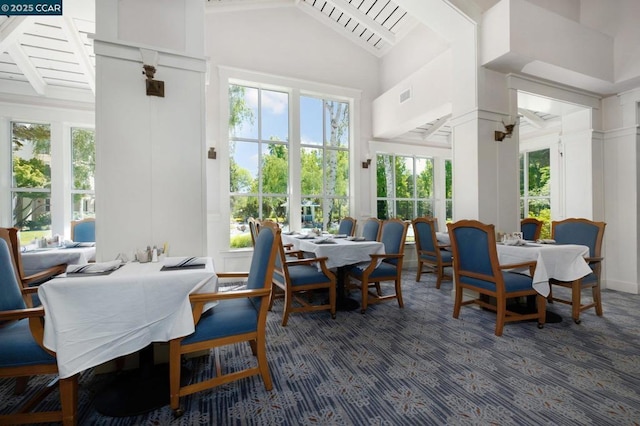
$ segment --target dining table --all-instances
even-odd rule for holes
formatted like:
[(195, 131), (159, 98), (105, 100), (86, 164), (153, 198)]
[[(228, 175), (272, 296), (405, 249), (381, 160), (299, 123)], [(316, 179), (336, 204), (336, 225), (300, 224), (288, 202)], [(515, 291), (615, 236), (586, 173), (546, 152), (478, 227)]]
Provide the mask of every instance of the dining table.
[(84, 264), (96, 261), (96, 250), (95, 243), (85, 244), (86, 245), (53, 247), (43, 248), (31, 248), (27, 246), (23, 247), (23, 251), (21, 253), (22, 263), (25, 275), (32, 275), (57, 265), (64, 264)]
[[(149, 353), (153, 367), (153, 342), (164, 342), (191, 334), (195, 329), (189, 295), (193, 293), (216, 292), (218, 282), (212, 259), (204, 256), (186, 267), (167, 267), (180, 264), (183, 258), (167, 258), (160, 262), (130, 262), (105, 273), (79, 272), (62, 274), (39, 286), (38, 294), (45, 311), (44, 346), (56, 353), (59, 376), (65, 378), (114, 359), (140, 351), (146, 355), (147, 365), (140, 365), (149, 371)], [(167, 404), (169, 396), (168, 383), (168, 371), (165, 367), (160, 374), (129, 375), (112, 387), (103, 391), (104, 398), (96, 397), (96, 409), (104, 415), (118, 416), (139, 414)], [(97, 271), (105, 263), (85, 265), (88, 271)]]
[(326, 257), (326, 268), (336, 269), (337, 293), (336, 309), (344, 311), (353, 310), (359, 308), (359, 303), (355, 300), (348, 297), (346, 293), (346, 278), (347, 272), (350, 267), (359, 267), (366, 268), (371, 261), (371, 254), (385, 254), (385, 248), (383, 242), (366, 240), (361, 237), (348, 237), (344, 235), (321, 235), (292, 233), (282, 234), (283, 244), (291, 244), (294, 250), (303, 252), (314, 257)]

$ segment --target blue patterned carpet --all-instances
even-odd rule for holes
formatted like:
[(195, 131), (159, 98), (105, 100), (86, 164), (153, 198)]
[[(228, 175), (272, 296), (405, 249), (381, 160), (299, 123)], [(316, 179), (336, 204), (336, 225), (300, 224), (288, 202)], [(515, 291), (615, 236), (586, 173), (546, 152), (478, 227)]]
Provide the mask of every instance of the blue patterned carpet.
[[(405, 308), (400, 310), (395, 301), (372, 306), (365, 315), (355, 312), (338, 312), (337, 320), (331, 320), (328, 313), (292, 314), (287, 327), (280, 326), (282, 302), (276, 304), (268, 319), (268, 353), (274, 390), (268, 393), (257, 376), (181, 399), (185, 415), (175, 421), (168, 406), (138, 417), (114, 418), (102, 416), (93, 410), (92, 397), (108, 377), (87, 372), (81, 377), (80, 425), (90, 425), (498, 425), (640, 425), (640, 295), (603, 291), (604, 317), (597, 317), (592, 309), (582, 314), (582, 324), (576, 325), (570, 318), (570, 307), (556, 303), (549, 309), (563, 315), (564, 321), (539, 330), (534, 322), (506, 324), (503, 337), (494, 336), (494, 313), (463, 307), (460, 319), (452, 319), (451, 283), (444, 282), (441, 290), (436, 290), (432, 278), (427, 274), (419, 284), (414, 281), (416, 271), (407, 271), (403, 285)], [(247, 346), (221, 350), (222, 362), (225, 369), (254, 361)], [(0, 379), (0, 402), (5, 412), (21, 400), (12, 396), (13, 381)], [(211, 357), (205, 356), (189, 361), (194, 374), (209, 376), (215, 370)]]

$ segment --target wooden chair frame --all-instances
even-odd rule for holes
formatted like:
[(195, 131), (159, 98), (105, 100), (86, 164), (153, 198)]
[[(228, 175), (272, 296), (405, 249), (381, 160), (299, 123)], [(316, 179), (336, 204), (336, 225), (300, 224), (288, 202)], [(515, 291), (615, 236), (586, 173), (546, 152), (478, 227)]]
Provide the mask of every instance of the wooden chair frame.
[[(495, 336), (502, 336), (504, 325), (509, 322), (538, 319), (538, 328), (543, 328), (546, 317), (546, 299), (532, 287), (530, 289), (510, 292), (506, 292), (502, 271), (517, 268), (529, 268), (530, 277), (534, 273), (536, 262), (529, 262), (500, 265), (498, 261), (495, 230), (494, 226), (473, 220), (462, 220), (447, 224), (450, 236), (453, 255), (453, 262), (455, 282), (455, 296), (453, 317), (457, 319), (462, 306), (476, 304), (486, 309), (496, 312)], [(460, 265), (460, 247), (456, 237), (455, 229), (464, 227), (471, 227), (485, 232), (487, 236), (488, 252), (492, 271), (491, 275), (482, 274), (471, 271), (463, 270)], [(507, 299), (531, 296), (536, 295), (536, 302), (537, 312), (528, 314), (521, 314), (507, 309)], [(494, 291), (462, 282), (464, 277), (491, 282), (496, 286)], [(468, 290), (479, 296), (463, 301), (464, 290)], [(496, 306), (489, 302), (486, 298), (492, 298), (496, 299)]]
[[(360, 290), (361, 294), (361, 313), (364, 314), (369, 304), (378, 303), (389, 300), (396, 299), (400, 308), (404, 307), (401, 284), (402, 282), (402, 270), (404, 255), (404, 247), (408, 226), (407, 222), (397, 219), (389, 219), (382, 222), (378, 236), (378, 241), (382, 240), (385, 231), (384, 227), (394, 223), (399, 223), (404, 227), (399, 248), (398, 253), (378, 254), (370, 254), (371, 261), (360, 277), (355, 275), (350, 272), (347, 275), (348, 288), (355, 288)], [(380, 262), (388, 261), (393, 259), (396, 260), (395, 275), (376, 276), (372, 276)], [(395, 292), (392, 294), (383, 294), (380, 282), (393, 281)], [(351, 284), (351, 278), (360, 281), (359, 285), (355, 284)]]
[[(549, 303), (558, 302), (572, 306), (572, 318), (576, 324), (581, 324), (580, 313), (591, 308), (595, 308), (597, 317), (603, 315), (601, 292), (601, 274), (602, 262), (605, 258), (601, 256), (601, 251), (606, 223), (593, 221), (583, 218), (569, 218), (561, 221), (552, 221), (552, 238), (555, 237), (557, 227), (566, 224), (574, 223), (587, 224), (597, 228), (597, 235), (594, 244), (594, 251), (590, 253), (589, 257), (585, 258), (592, 270), (596, 278), (595, 281), (586, 282), (581, 279), (568, 282), (552, 279), (549, 281), (551, 290), (548, 297)], [(571, 298), (570, 300), (559, 297), (553, 295), (553, 285), (564, 287), (571, 290)], [(583, 289), (592, 288), (592, 302), (584, 305), (581, 301), (581, 294)]]
[[(453, 281), (453, 276), (445, 273), (445, 268), (454, 266), (452, 261), (445, 261), (442, 256), (441, 250), (450, 248), (450, 244), (442, 244), (438, 241), (436, 236), (437, 222), (436, 218), (420, 217), (412, 220), (412, 225), (414, 229), (415, 243), (418, 264), (418, 268), (416, 276), (416, 282), (420, 282), (422, 272), (435, 273), (437, 277), (436, 288), (440, 289), (442, 280)], [(421, 223), (427, 224), (431, 230), (430, 236), (431, 240), (431, 245), (437, 250), (426, 250), (419, 235), (419, 227)], [(436, 258), (435, 262), (421, 256), (430, 256)], [(425, 266), (429, 268), (427, 271), (422, 271)]]

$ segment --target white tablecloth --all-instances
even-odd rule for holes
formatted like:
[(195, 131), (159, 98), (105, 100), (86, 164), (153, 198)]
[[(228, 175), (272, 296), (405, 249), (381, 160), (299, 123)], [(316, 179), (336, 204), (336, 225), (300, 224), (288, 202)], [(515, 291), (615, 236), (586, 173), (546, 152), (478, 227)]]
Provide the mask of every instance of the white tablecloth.
[(589, 255), (589, 247), (581, 245), (560, 245), (528, 243), (524, 246), (512, 246), (497, 244), (499, 264), (512, 264), (533, 261), (537, 262), (533, 278), (533, 286), (537, 292), (546, 297), (550, 293), (549, 279), (552, 278), (563, 281), (572, 281), (583, 277), (592, 272), (584, 258)]
[(76, 248), (51, 248), (37, 249), (21, 253), (23, 268), (26, 275), (31, 275), (39, 272), (56, 265), (63, 264), (85, 264), (91, 261), (95, 261), (96, 251), (96, 247), (78, 247)]
[(165, 341), (190, 334), (195, 330), (188, 295), (195, 292), (217, 292), (217, 281), (212, 260), (207, 258), (206, 268), (161, 271), (162, 263), (129, 263), (108, 275), (59, 277), (40, 285), (38, 293), (46, 312), (44, 338), (44, 346), (56, 352), (60, 378), (64, 378), (118, 357), (135, 352), (156, 341)]
[(284, 244), (292, 243), (295, 250), (300, 250), (306, 252), (313, 253), (314, 257), (328, 257), (326, 264), (328, 268), (333, 268), (367, 262), (371, 261), (370, 254), (385, 254), (384, 244), (376, 241), (350, 241), (345, 238), (333, 238), (334, 244), (315, 244), (313, 239), (300, 239), (295, 236), (289, 235), (282, 235), (282, 239)]

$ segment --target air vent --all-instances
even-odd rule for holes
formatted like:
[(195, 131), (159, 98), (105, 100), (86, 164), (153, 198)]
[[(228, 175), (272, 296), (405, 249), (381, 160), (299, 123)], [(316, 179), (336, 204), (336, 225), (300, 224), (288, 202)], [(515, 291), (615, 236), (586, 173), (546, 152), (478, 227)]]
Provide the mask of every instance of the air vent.
[(411, 99), (411, 89), (406, 89), (406, 90), (400, 93), (400, 103), (403, 103)]

